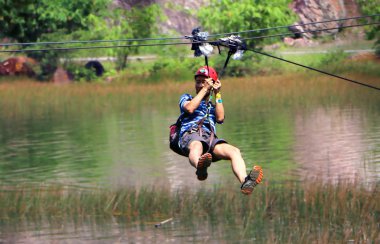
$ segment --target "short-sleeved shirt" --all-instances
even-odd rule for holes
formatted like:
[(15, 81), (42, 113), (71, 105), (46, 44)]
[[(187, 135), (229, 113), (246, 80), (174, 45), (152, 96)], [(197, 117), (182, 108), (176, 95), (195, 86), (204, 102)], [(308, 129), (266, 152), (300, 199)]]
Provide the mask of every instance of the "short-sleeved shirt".
[[(187, 114), (183, 117), (182, 122), (180, 133), (180, 138), (186, 131), (190, 131), (193, 127), (194, 128), (198, 127), (198, 122), (207, 115), (208, 105), (210, 110), (209, 114), (209, 117), (205, 119), (202, 125), (202, 130), (205, 130), (209, 132), (211, 127), (216, 135), (216, 130), (215, 123), (216, 119), (215, 114), (215, 106), (207, 101), (202, 100), (200, 104), (196, 110), (191, 114)], [(194, 98), (189, 94), (183, 94), (180, 98), (179, 102), (180, 112), (181, 110), (181, 115), (186, 113), (184, 109), (184, 106), (185, 102), (192, 100)]]

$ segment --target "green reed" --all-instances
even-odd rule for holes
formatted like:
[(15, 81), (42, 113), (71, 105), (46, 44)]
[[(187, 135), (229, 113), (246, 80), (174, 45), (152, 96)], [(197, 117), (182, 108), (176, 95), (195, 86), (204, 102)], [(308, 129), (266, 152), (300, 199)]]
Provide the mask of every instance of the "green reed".
[(228, 188), (216, 187), (211, 190), (200, 189), (196, 191), (182, 190), (175, 192), (159, 188), (126, 189), (120, 190), (70, 188), (62, 186), (53, 186), (32, 188), (24, 186), (1, 187), (0, 196), (0, 223), (19, 221), (26, 219), (31, 222), (43, 219), (57, 218), (66, 221), (81, 218), (100, 218), (107, 219), (116, 218), (139, 221), (143, 224), (152, 221), (173, 217), (184, 223), (196, 223), (200, 221), (207, 222), (213, 228), (217, 225), (223, 229), (241, 240), (254, 238), (276, 243), (344, 242), (352, 241), (374, 243), (380, 241), (380, 203), (379, 184), (366, 187), (351, 183), (325, 184), (318, 182), (303, 183), (297, 182), (291, 182), (283, 184), (271, 184), (267, 182), (258, 187), (251, 196), (241, 195), (239, 191)]

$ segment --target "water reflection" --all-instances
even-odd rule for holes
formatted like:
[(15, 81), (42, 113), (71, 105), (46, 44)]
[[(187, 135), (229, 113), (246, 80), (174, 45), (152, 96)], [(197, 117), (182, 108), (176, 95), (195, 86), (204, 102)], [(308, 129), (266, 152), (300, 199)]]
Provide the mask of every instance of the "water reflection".
[(367, 126), (367, 122), (360, 110), (356, 109), (322, 108), (317, 108), (309, 112), (296, 114), (295, 122), (295, 141), (294, 146), (295, 156), (295, 160), (299, 165), (298, 170), (298, 174), (302, 179), (315, 178), (319, 178), (326, 181), (336, 182), (341, 180), (373, 182), (379, 179), (380, 175), (380, 167), (378, 159), (374, 152), (380, 139), (378, 134), (372, 135), (368, 135), (366, 131)]

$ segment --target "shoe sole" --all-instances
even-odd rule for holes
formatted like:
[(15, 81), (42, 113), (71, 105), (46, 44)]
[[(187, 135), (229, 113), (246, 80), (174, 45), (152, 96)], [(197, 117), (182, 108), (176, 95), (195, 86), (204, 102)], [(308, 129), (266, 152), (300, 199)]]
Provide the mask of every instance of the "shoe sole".
[(263, 178), (263, 171), (261, 167), (259, 166), (254, 166), (252, 170), (249, 175), (250, 177), (254, 182), (252, 185), (248, 185), (248, 186), (242, 188), (241, 191), (243, 194), (247, 195), (251, 194), (256, 186), (261, 183), (261, 182)]
[(197, 169), (196, 173), (198, 180), (202, 181), (207, 179), (208, 176), (207, 169), (211, 164), (212, 160), (212, 156), (210, 153), (206, 153), (201, 156), (198, 162)]

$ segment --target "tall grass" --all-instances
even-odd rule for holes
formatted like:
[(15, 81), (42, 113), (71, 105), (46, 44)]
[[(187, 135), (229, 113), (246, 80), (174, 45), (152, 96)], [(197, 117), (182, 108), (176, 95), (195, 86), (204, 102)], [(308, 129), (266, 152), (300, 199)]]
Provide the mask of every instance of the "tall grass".
[[(110, 84), (88, 84), (56, 85), (48, 83), (40, 83), (27, 81), (15, 82), (6, 82), (0, 83), (0, 96), (1, 118), (6, 119), (21, 117), (45, 117), (53, 115), (60, 116), (70, 116), (74, 115), (81, 116), (87, 114), (101, 115), (110, 111), (135, 112), (143, 107), (150, 106), (164, 111), (170, 106), (175, 106), (181, 93), (194, 91), (194, 85), (192, 81), (178, 83), (169, 78), (158, 84), (144, 84), (117, 82)], [(245, 78), (227, 78), (223, 80), (223, 93), (228, 103), (233, 100), (235, 102), (248, 102), (252, 108), (264, 106), (288, 106), (301, 107), (324, 104), (365, 104), (371, 106), (376, 106), (378, 99), (377, 92), (368, 88), (334, 78), (323, 76), (313, 73), (296, 74), (256, 76)], [(353, 73), (347, 73), (346, 76), (375, 86), (380, 86), (379, 77)], [(239, 100), (233, 99), (239, 96)]]
[(378, 184), (368, 188), (350, 183), (342, 183), (334, 185), (315, 182), (304, 183), (290, 182), (286, 184), (265, 184), (257, 188), (251, 196), (244, 196), (235, 190), (217, 187), (212, 190), (199, 190), (195, 192), (184, 190), (173, 193), (165, 189), (128, 189), (111, 191), (106, 189), (83, 190), (57, 186), (30, 188), (24, 186), (14, 187), (2, 187), (0, 193), (0, 220), (3, 224), (12, 221), (21, 221), (25, 219), (32, 221), (56, 218), (68, 221), (79, 218), (97, 218), (110, 219), (114, 217), (127, 220), (136, 220), (143, 223), (149, 221), (172, 217), (185, 223), (207, 222), (211, 225), (220, 227), (226, 231), (234, 225), (238, 233), (229, 233), (230, 238), (249, 239), (255, 238), (272, 243), (330, 243), (354, 241), (356, 243), (375, 243), (380, 241), (380, 197)]

